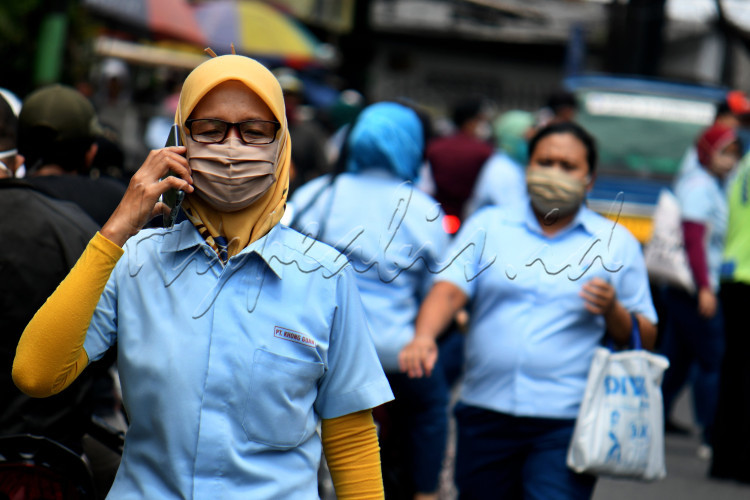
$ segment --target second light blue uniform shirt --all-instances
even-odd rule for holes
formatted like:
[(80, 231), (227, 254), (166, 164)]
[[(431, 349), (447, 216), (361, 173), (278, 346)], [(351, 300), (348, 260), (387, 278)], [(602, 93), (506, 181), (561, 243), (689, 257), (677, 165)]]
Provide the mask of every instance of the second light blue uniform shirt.
[(692, 169), (680, 176), (676, 182), (674, 191), (680, 205), (681, 215), (683, 220), (699, 223), (706, 226), (706, 257), (710, 283), (715, 293), (719, 287), (719, 281), (728, 221), (728, 202), (724, 184), (717, 178), (702, 167)]
[(569, 226), (551, 237), (545, 236), (530, 206), (513, 211), (492, 207), (481, 210), (465, 223), (448, 253), (452, 258), (457, 256), (455, 263), (435, 280), (450, 282), (462, 289), (470, 299), (470, 330), (466, 339), (465, 370), (460, 399), (467, 404), (517, 416), (573, 419), (577, 417), (594, 351), (603, 338), (605, 327), (604, 317), (587, 312), (580, 294), (582, 284), (596, 277), (611, 283), (624, 307), (656, 323), (656, 314), (652, 303), (646, 269), (638, 242), (625, 228), (583, 207)]
[(334, 246), (351, 261), (379, 357), (385, 371), (398, 371), (398, 354), (414, 336), (414, 323), (422, 300), (431, 286), (434, 275), (442, 270), (443, 264), (439, 261), (447, 246), (448, 238), (442, 226), (443, 213), (436, 201), (414, 187), (411, 182), (401, 180), (389, 171), (382, 169), (367, 169), (355, 174), (349, 173), (339, 175), (333, 185), (321, 193), (321, 188), (329, 183), (330, 178), (325, 176), (310, 182), (296, 191), (292, 200), (295, 211), (306, 207), (311, 199), (317, 195), (315, 202), (300, 216), (296, 225), (303, 232)]
[(316, 429), (319, 421), (378, 406), (393, 397), (373, 347), (352, 270), (333, 248), (321, 244), (308, 248), (304, 236), (280, 224), (223, 265), (190, 222), (184, 222), (171, 230), (145, 230), (129, 240), (108, 282), (89, 327), (84, 347), (92, 362), (116, 343), (124, 404), (130, 419), (122, 461), (109, 496), (118, 499), (158, 498), (163, 499), (302, 499), (317, 498), (317, 472), (321, 455), (321, 441)]
[(466, 209), (466, 218), (483, 207), (491, 206), (514, 207), (528, 202), (527, 190), (524, 167), (520, 165), (502, 150), (497, 150), (487, 161), (482, 168), (475, 184), (472, 196), (467, 202)]

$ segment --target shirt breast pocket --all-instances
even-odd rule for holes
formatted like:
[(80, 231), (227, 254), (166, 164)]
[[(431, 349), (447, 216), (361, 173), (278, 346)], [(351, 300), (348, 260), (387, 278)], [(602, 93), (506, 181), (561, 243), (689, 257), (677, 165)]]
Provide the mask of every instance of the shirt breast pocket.
[(276, 448), (291, 448), (298, 445), (316, 431), (313, 405), (317, 395), (317, 381), (324, 374), (324, 364), (286, 357), (265, 350), (257, 349), (254, 355), (250, 388), (245, 404), (242, 424), (247, 436), (250, 440)]

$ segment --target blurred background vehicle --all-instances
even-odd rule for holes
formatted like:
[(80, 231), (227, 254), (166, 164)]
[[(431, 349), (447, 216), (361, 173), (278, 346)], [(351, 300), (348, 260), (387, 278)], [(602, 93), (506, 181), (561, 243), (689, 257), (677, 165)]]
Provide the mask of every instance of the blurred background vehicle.
[(589, 195), (589, 204), (591, 208), (622, 223), (643, 243), (649, 240), (651, 233), (651, 218), (661, 189), (671, 187), (684, 155), (703, 129), (713, 123), (718, 106), (726, 97), (728, 89), (722, 87), (682, 83), (653, 79), (605, 75), (567, 77), (564, 81), (564, 87), (575, 94), (579, 104), (576, 120), (594, 135), (599, 147), (600, 161), (595, 187)]

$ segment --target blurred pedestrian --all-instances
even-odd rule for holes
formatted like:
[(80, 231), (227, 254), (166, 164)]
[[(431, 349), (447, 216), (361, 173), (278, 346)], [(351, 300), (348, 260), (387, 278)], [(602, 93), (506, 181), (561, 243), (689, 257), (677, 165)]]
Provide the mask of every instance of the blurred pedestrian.
[(536, 118), (535, 129), (538, 130), (548, 125), (565, 122), (574, 122), (578, 111), (578, 100), (574, 93), (564, 89), (559, 89), (549, 94), (544, 105), (536, 114)]
[(380, 102), (365, 108), (350, 131), (341, 159), (345, 172), (335, 176), (327, 175), (300, 187), (292, 200), (296, 213), (294, 227), (316, 239), (337, 247), (351, 262), (377, 352), (396, 399), (375, 412), (380, 425), (380, 439), (386, 499), (436, 499), (447, 435), (448, 390), (443, 373), (438, 370), (432, 378), (412, 380), (399, 371), (397, 355), (414, 336), (414, 321), (421, 302), (432, 281), (433, 274), (439, 270), (439, 259), (448, 241), (441, 224), (441, 213), (436, 201), (413, 186), (423, 160), (424, 145), (428, 136), (417, 112), (405, 105), (393, 102)]
[(639, 243), (626, 229), (586, 208), (584, 197), (594, 184), (597, 154), (593, 138), (576, 123), (557, 123), (541, 130), (530, 140), (527, 179), (530, 201), (521, 211), (488, 206), (467, 220), (449, 250), (456, 263), (440, 274), (419, 311), (414, 340), (400, 353), (401, 368), (415, 378), (431, 372), (437, 357), (435, 338), (460, 308), (469, 303), (471, 321), (466, 339), (465, 372), (455, 412), (458, 426), (455, 479), (460, 499), (521, 498), (543, 500), (591, 498), (596, 477), (572, 472), (566, 465), (566, 454), (583, 397), (592, 356), (607, 332), (617, 345), (629, 344), (632, 327), (631, 312), (638, 320), (644, 347), (653, 347), (656, 318), (649, 290), (648, 277)]
[[(185, 145), (152, 151), (132, 180), (117, 210), (89, 244), (80, 260), (23, 332), (13, 367), (14, 382), (30, 395), (44, 397), (61, 391), (92, 362), (116, 345), (124, 405), (129, 419), (122, 461), (109, 497), (303, 499), (318, 497), (317, 473), (323, 447), (339, 499), (383, 496), (376, 432), (370, 410), (392, 398), (372, 344), (352, 272), (328, 246), (309, 252), (304, 236), (278, 223), (285, 209), (290, 163), (290, 144), (281, 88), (269, 70), (251, 58), (228, 54), (202, 63), (185, 80), (176, 117)], [(158, 198), (170, 188), (185, 191), (184, 209), (189, 219), (169, 229), (141, 229), (148, 219), (169, 210)]]
[[(0, 435), (30, 434), (47, 437), (71, 449), (79, 454), (83, 453), (83, 437), (90, 425), (93, 408), (93, 393), (91, 389), (95, 373), (101, 369), (96, 366), (73, 384), (68, 392), (43, 400), (32, 398), (20, 392), (12, 382), (10, 370), (21, 333), (36, 311), (64, 278), (98, 228), (97, 224), (73, 203), (56, 200), (44, 195), (23, 180), (5, 178), (0, 180), (0, 205), (3, 215), (0, 222), (0, 360)], [(24, 159), (15, 153), (16, 117), (4, 99), (0, 96), (0, 150), (5, 151), (0, 160), (12, 172)]]
[(17, 145), (17, 117), (12, 108), (2, 95), (0, 95), (0, 179), (15, 177), (15, 173), (22, 164), (24, 160), (22, 156), (18, 154)]
[(491, 142), (492, 130), (488, 116), (482, 100), (475, 99), (457, 103), (452, 112), (452, 121), (457, 130), (453, 135), (433, 139), (428, 146), (426, 158), (429, 163), (435, 190), (434, 196), (441, 205), (447, 215), (462, 219), (464, 214), (465, 204), (471, 195), (477, 178), (482, 167), (494, 151)]
[(750, 484), (750, 365), (746, 354), (750, 352), (750, 337), (747, 330), (747, 308), (750, 303), (750, 209), (750, 157), (746, 155), (732, 183), (728, 205), (729, 209), (720, 295), (724, 316), (726, 349), (722, 364), (713, 443), (713, 457), (710, 473), (712, 477), (733, 479)]
[(124, 184), (108, 178), (93, 179), (87, 175), (98, 151), (97, 136), (101, 130), (92, 105), (83, 95), (73, 88), (57, 84), (53, 84), (37, 90), (25, 98), (19, 117), (18, 146), (19, 153), (25, 157), (26, 170), (29, 182), (41, 191), (55, 198), (74, 202), (79, 206), (100, 225), (104, 224), (113, 213), (125, 191)]
[(661, 350), (670, 362), (670, 368), (665, 374), (663, 385), (665, 418), (668, 424), (674, 402), (688, 378), (691, 367), (695, 364), (697, 372), (692, 381), (696, 418), (702, 432), (699, 456), (709, 459), (718, 393), (721, 361), (724, 354), (724, 324), (719, 297), (719, 275), (727, 227), (728, 207), (723, 183), (738, 161), (741, 149), (736, 130), (718, 123), (704, 131), (695, 143), (701, 168), (689, 170), (676, 180), (674, 191), (680, 206), (685, 247), (697, 294), (672, 286), (663, 289), (663, 303), (666, 314)]
[[(750, 100), (745, 93), (741, 91), (734, 90), (727, 93), (726, 98), (718, 104), (714, 118), (713, 126), (719, 124), (738, 130), (741, 125), (741, 118), (746, 115), (750, 115)], [(677, 172), (677, 178), (688, 173), (692, 170), (701, 168), (697, 152), (696, 146), (693, 142), (686, 150), (681, 160)]]
[(287, 118), (289, 124), (290, 136), (294, 146), (292, 150), (292, 171), (290, 175), (290, 186), (289, 195), (293, 194), (296, 188), (315, 178), (330, 172), (325, 146), (328, 138), (323, 127), (318, 122), (314, 114), (314, 109), (305, 103), (304, 83), (294, 71), (288, 68), (279, 68), (275, 73), (284, 93)]
[(484, 206), (512, 206), (527, 203), (526, 186), (524, 167), (527, 163), (528, 153), (528, 139), (527, 135), (533, 124), (533, 114), (518, 110), (512, 110), (501, 115), (495, 122), (494, 130), (496, 147), (494, 152), (483, 166), (474, 187), (472, 195), (466, 205), (466, 218)]
[(145, 143), (143, 130), (141, 126), (146, 120), (145, 114), (143, 110), (144, 106), (136, 96), (134, 76), (125, 60), (111, 57), (103, 60), (98, 69), (98, 76), (92, 98), (99, 120), (106, 126), (114, 131), (116, 135), (116, 141), (123, 150), (124, 156), (125, 177), (130, 177), (141, 163), (148, 151)]

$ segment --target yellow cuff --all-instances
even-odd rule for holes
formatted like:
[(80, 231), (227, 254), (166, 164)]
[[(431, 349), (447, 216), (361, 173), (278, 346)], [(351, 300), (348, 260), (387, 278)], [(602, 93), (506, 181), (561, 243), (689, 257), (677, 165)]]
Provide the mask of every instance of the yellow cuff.
[(384, 495), (380, 459), (380, 452), (376, 430), (370, 409), (322, 421), (322, 440), (327, 462), (333, 480), (337, 498), (341, 500), (368, 499), (383, 499)]

